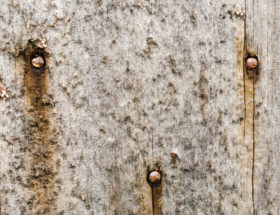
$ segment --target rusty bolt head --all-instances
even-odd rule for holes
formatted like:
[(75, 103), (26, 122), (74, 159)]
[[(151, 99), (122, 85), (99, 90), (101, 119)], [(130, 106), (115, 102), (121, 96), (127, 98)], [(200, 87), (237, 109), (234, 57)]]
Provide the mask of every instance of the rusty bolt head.
[(156, 171), (152, 171), (151, 173), (150, 171), (149, 177), (149, 181), (154, 184), (159, 183), (161, 179), (161, 175), (160, 172)]
[(35, 56), (32, 60), (31, 62), (33, 67), (37, 68), (37, 69), (41, 68), (44, 64), (45, 62), (42, 56)]
[(248, 59), (247, 57), (246, 64), (247, 69), (256, 69), (258, 65), (258, 60), (257, 59), (253, 57), (249, 57)]

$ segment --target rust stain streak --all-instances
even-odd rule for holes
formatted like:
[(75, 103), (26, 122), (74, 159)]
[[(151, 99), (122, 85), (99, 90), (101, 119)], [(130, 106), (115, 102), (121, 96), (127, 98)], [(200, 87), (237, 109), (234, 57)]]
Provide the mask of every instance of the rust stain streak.
[[(55, 198), (57, 194), (55, 191), (55, 177), (57, 173), (57, 165), (55, 161), (55, 157), (57, 144), (55, 137), (53, 134), (53, 105), (48, 90), (49, 86), (48, 79), (48, 69), (47, 65), (48, 61), (46, 52), (42, 49), (36, 46), (34, 42), (29, 42), (28, 45), (23, 54), (25, 62), (25, 72), (24, 76), (25, 94), (25, 105), (28, 121), (26, 130), (28, 141), (28, 153), (31, 164), (30, 171), (30, 187), (31, 195), (28, 203), (29, 209), (34, 214), (54, 214), (55, 208)], [(31, 62), (33, 56), (38, 54), (43, 56), (46, 64), (40, 69), (32, 67)]]
[(252, 160), (251, 158), (252, 168), (252, 196), (253, 212), (255, 209), (254, 188), (254, 181), (255, 163), (254, 165), (255, 159), (255, 146), (254, 133), (255, 125), (254, 127), (255, 116), (254, 118), (255, 112), (255, 100), (254, 95), (255, 97), (254, 88), (254, 84), (256, 80), (255, 74), (253, 77), (249, 77), (246, 71), (245, 66), (244, 68), (244, 72), (245, 98), (245, 106), (246, 110), (245, 117), (245, 123), (244, 130), (245, 130), (244, 134), (246, 143), (249, 143), (249, 149), (252, 153)]
[[(152, 168), (148, 168), (147, 175), (147, 181), (150, 186), (151, 190), (152, 209), (153, 215), (163, 215), (162, 206), (162, 195), (164, 180), (162, 171), (160, 169), (158, 164), (156, 164), (157, 168), (151, 169)], [(160, 172), (161, 178), (160, 182), (154, 184), (149, 181), (149, 176), (150, 172), (154, 171), (155, 170), (159, 172)]]
[[(246, 97), (247, 98), (250, 96), (250, 103), (248, 103), (248, 107), (250, 112), (248, 116), (249, 118), (250, 116), (249, 122), (250, 120), (250, 128), (248, 129), (251, 129), (250, 135), (252, 143), (252, 172), (251, 176), (252, 202), (252, 211), (254, 215), (256, 213), (255, 204), (255, 192), (254, 188), (255, 168), (255, 116), (255, 82), (257, 81), (258, 77), (258, 71), (252, 74), (247, 74), (245, 63), (244, 64), (243, 70), (244, 72), (244, 77), (245, 95), (245, 99), (246, 105), (247, 103)], [(244, 57), (244, 63), (246, 59), (246, 58), (250, 56), (256, 56), (256, 53), (254, 53), (250, 50), (254, 50), (258, 51), (258, 47), (255, 49), (249, 45), (247, 45), (251, 43), (253, 44), (255, 43), (250, 42), (246, 32), (247, 26), (246, 27), (247, 19), (246, 13), (247, 11), (247, 0), (245, 0), (245, 14), (244, 35), (244, 53), (248, 54), (247, 55), (245, 59)], [(246, 90), (248, 86), (248, 92), (251, 94), (247, 96)], [(254, 1), (252, 1), (253, 5), (252, 4), (252, 8), (255, 8), (254, 3)], [(254, 14), (254, 9), (253, 12), (253, 24), (255, 15)], [(255, 35), (254, 28), (253, 29), (252, 35)], [(247, 113), (246, 115), (246, 120), (247, 118)], [(247, 105), (246, 106), (247, 109)]]
[(255, 83), (258, 78), (258, 73), (247, 73), (246, 66), (246, 61), (247, 57), (256, 55), (253, 53), (249, 53), (248, 49), (251, 49), (247, 46), (246, 29), (246, 22), (244, 22), (244, 26), (236, 29), (237, 33), (235, 37), (236, 63), (236, 71), (237, 71), (235, 75), (237, 78), (239, 88), (238, 92), (239, 98), (242, 98), (244, 105), (244, 118), (242, 118), (242, 122), (243, 122), (241, 127), (242, 131), (242, 138), (243, 147), (241, 151), (239, 152), (242, 158), (240, 167), (246, 179), (249, 174), (250, 178), (244, 180), (242, 188), (251, 197), (252, 203), (252, 209), (250, 208), (250, 213), (254, 213), (255, 208), (254, 191), (254, 174), (255, 168), (254, 164), (255, 156), (255, 138), (254, 134), (255, 126), (255, 95), (254, 91)]
[(246, 92), (245, 81), (244, 62), (244, 32), (242, 28), (238, 28), (237, 33), (238, 34), (234, 37), (235, 39), (236, 61), (236, 70), (235, 75), (237, 82), (238, 90), (238, 94), (239, 98), (241, 98), (244, 105), (244, 116), (242, 119), (243, 121), (244, 122), (241, 128), (242, 130), (243, 141), (245, 138), (245, 120), (243, 120), (244, 119), (246, 118)]
[[(259, 73), (258, 69), (259, 65), (255, 68), (254, 69), (248, 68), (244, 64), (245, 82), (245, 89), (247, 89), (246, 85), (249, 85), (250, 89), (248, 89), (250, 92), (250, 99), (249, 108), (251, 113), (250, 114), (250, 127), (247, 129), (251, 129), (250, 136), (252, 140), (251, 139), (252, 163), (251, 177), (252, 201), (252, 206), (253, 214), (257, 213), (256, 212), (255, 207), (255, 191), (254, 187), (255, 177), (255, 141), (255, 91), (255, 84), (259, 77)], [(249, 53), (248, 50), (244, 50), (247, 51), (247, 55), (244, 61), (245, 63), (247, 58), (254, 58), (258, 60), (255, 53)], [(248, 49), (248, 47), (245, 48)]]
[(162, 195), (162, 186), (160, 185), (161, 186), (152, 187), (152, 201), (153, 215), (161, 215), (163, 214), (162, 209), (161, 199)]

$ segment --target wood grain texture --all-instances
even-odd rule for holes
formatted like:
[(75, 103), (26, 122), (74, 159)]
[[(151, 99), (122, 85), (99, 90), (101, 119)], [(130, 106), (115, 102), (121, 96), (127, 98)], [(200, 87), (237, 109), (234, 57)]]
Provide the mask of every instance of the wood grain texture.
[[(0, 84), (7, 88), (9, 97), (0, 98), (1, 119), (0, 124), (1, 170), (1, 215), (14, 214), (83, 214), (138, 215), (181, 214), (232, 214), (252, 215), (254, 210), (259, 214), (279, 214), (279, 167), (278, 122), (279, 114), (277, 90), (279, 86), (278, 70), (278, 2), (232, 0), (234, 1), (193, 0), (189, 1), (125, 0), (72, 1), (68, 0), (46, 1), (17, 0), (9, 2), (2, 2), (0, 13), (4, 15), (0, 24)], [(25, 78), (25, 62), (22, 53), (30, 39), (39, 39), (48, 54), (47, 84), (43, 86), (52, 105), (50, 110), (51, 124), (47, 131), (48, 137), (41, 141), (40, 131), (35, 134), (36, 138), (31, 143), (26, 131), (32, 131), (29, 116), (39, 121), (41, 111), (29, 109), (27, 97), (33, 99), (41, 93), (32, 91)], [(261, 62), (259, 79), (255, 82), (249, 79), (244, 72), (244, 58), (247, 50), (257, 54)], [(41, 169), (52, 167), (51, 175), (43, 175), (44, 182), (51, 181), (46, 186), (38, 185), (32, 188), (39, 180), (35, 178), (32, 183), (30, 164)], [(55, 151), (50, 162), (39, 160), (30, 148), (47, 149), (51, 137), (55, 137), (55, 145), (49, 147)], [(147, 174), (154, 168), (162, 172), (161, 186), (153, 189), (147, 182)], [(45, 190), (49, 190), (50, 202), (37, 200)]]
[(255, 108), (254, 115), (254, 141), (255, 149), (254, 162), (253, 185), (254, 190), (253, 195), (255, 214), (280, 214), (280, 202), (279, 200), (280, 182), (279, 161), (280, 163), (279, 142), (279, 95), (278, 91), (279, 87), (279, 29), (279, 1), (247, 0), (246, 3), (246, 47), (248, 52), (258, 56), (260, 65), (259, 74), (254, 85), (254, 104)]

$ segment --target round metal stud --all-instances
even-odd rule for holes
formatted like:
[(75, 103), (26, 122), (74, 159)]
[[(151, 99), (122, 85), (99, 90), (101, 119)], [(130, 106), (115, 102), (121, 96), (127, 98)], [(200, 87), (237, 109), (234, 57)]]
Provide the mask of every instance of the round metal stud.
[(153, 184), (159, 183), (161, 179), (161, 175), (160, 172), (156, 171), (152, 171), (151, 173), (150, 171), (149, 177), (149, 181)]
[(33, 67), (38, 69), (42, 67), (45, 63), (45, 62), (42, 56), (35, 56), (31, 61)]
[(253, 57), (249, 57), (248, 59), (247, 57), (246, 64), (247, 69), (256, 69), (258, 65), (258, 60), (257, 59)]

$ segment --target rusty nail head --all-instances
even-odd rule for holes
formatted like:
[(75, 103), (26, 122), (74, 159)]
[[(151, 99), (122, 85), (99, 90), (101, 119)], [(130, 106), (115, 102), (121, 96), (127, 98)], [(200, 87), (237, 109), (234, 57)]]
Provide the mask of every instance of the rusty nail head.
[(159, 183), (161, 180), (161, 176), (160, 172), (159, 172), (155, 170), (151, 172), (150, 171), (149, 177), (149, 181), (154, 184)]
[(31, 62), (33, 67), (37, 68), (38, 69), (42, 67), (45, 63), (44, 58), (42, 56), (36, 55), (38, 56), (33, 57)]
[(257, 58), (253, 57), (250, 57), (246, 59), (246, 65), (247, 69), (256, 69), (258, 66), (258, 62)]

